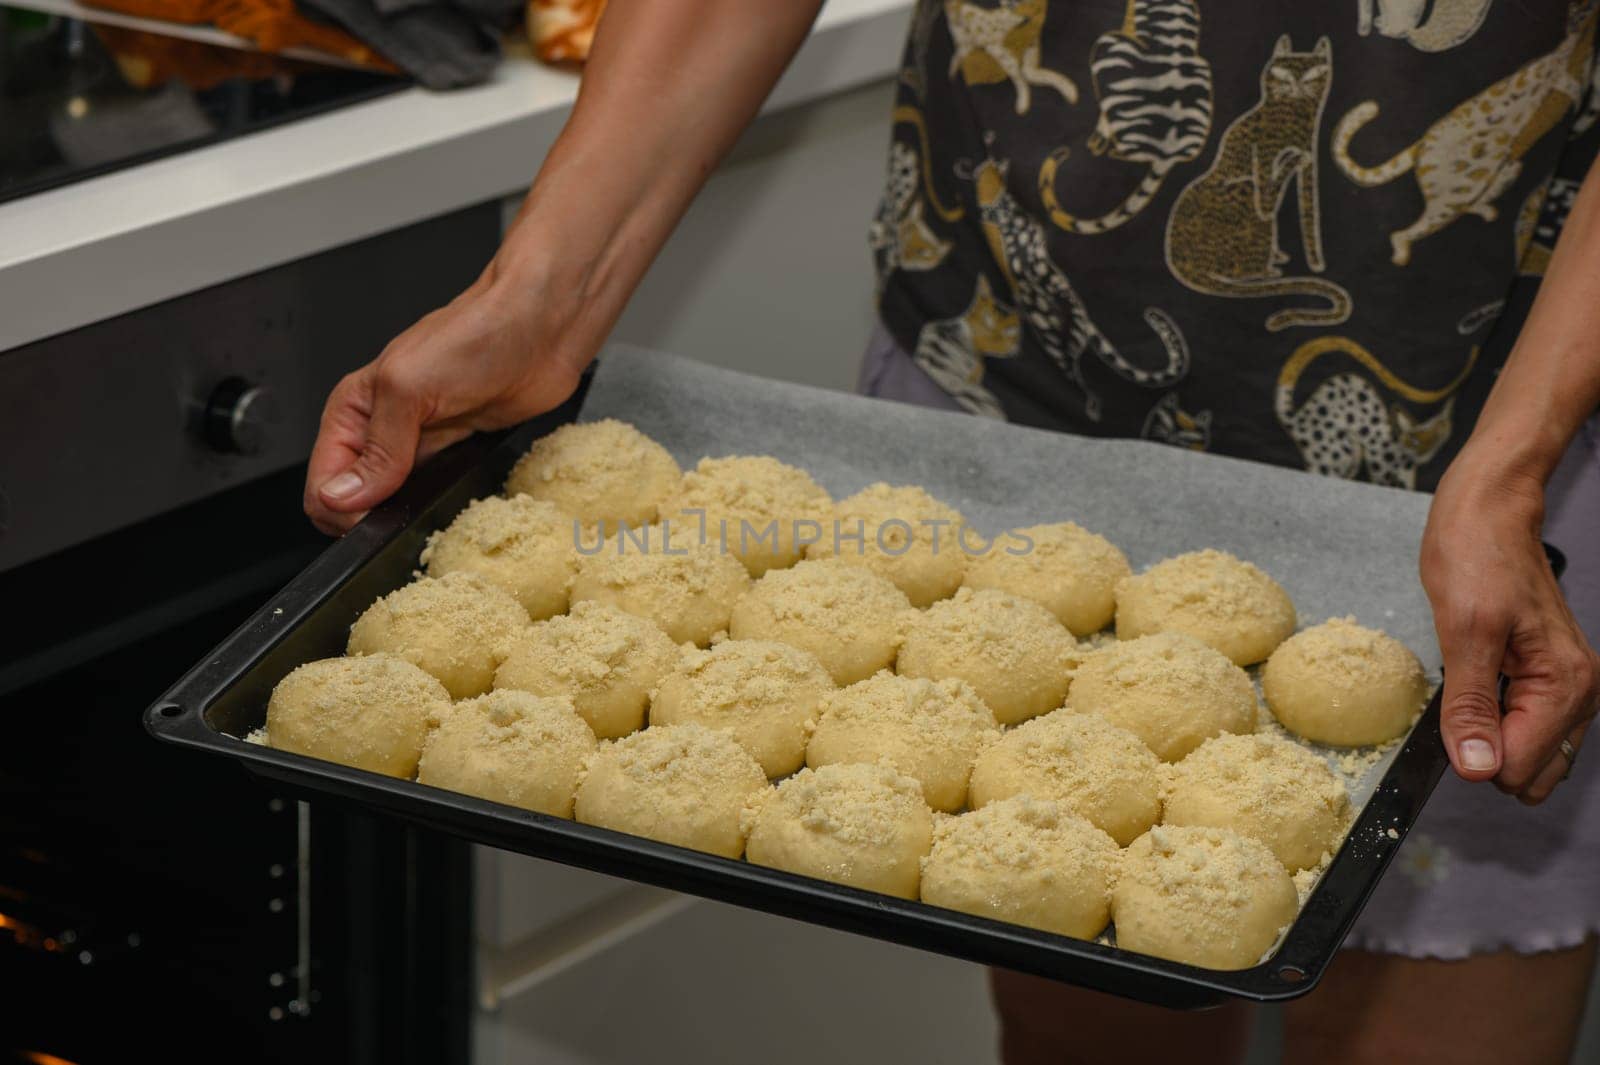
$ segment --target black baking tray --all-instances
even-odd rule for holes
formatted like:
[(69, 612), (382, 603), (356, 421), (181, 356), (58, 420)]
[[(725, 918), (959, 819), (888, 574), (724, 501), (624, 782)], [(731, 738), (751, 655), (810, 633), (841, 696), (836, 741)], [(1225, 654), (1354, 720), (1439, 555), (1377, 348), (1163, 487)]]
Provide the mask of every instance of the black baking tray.
[(1278, 949), (1261, 965), (1233, 972), (1202, 969), (710, 855), (244, 742), (241, 737), (263, 724), (269, 693), (280, 679), (302, 662), (343, 654), (350, 625), (375, 599), (409, 580), (427, 535), (449, 522), (472, 499), (498, 492), (507, 471), (533, 439), (576, 415), (577, 398), (561, 409), (508, 432), (477, 437), (448, 450), (415, 474), (401, 492), (328, 549), (144, 712), (147, 729), (158, 739), (238, 760), (250, 772), (304, 798), (352, 801), (483, 844), (948, 955), (1030, 973), (1172, 1008), (1205, 1008), (1234, 998), (1276, 1002), (1307, 993), (1319, 980), (1445, 768), (1437, 694), (1423, 714)]

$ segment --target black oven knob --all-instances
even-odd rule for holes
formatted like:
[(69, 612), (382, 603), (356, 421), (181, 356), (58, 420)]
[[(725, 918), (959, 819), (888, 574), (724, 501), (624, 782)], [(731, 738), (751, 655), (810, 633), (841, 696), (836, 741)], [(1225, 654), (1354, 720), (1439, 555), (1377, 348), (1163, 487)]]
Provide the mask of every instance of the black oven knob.
[(203, 417), (202, 432), (207, 443), (218, 451), (254, 455), (262, 450), (272, 426), (278, 422), (278, 413), (272, 391), (264, 386), (254, 385), (242, 378), (230, 377), (217, 384), (207, 401)]

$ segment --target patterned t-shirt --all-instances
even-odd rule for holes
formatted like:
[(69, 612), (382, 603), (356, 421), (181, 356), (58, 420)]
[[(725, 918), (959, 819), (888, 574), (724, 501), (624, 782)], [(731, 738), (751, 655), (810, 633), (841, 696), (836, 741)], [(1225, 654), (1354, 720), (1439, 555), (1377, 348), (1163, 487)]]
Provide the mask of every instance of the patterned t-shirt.
[(1094, 435), (1136, 436), (1398, 486), (1431, 488), (1466, 435), (1518, 330), (1560, 224), (1596, 151), (1595, 0), (922, 0), (915, 11), (896, 103), (887, 190), (869, 236), (878, 267), (880, 317), (896, 341), (963, 406), (978, 414)]

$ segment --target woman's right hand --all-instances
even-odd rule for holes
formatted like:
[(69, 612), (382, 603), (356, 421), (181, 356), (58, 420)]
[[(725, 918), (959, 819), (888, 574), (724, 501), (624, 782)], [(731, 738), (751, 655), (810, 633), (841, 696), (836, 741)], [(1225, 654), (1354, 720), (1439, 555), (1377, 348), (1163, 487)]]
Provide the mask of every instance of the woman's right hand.
[(583, 75), (573, 113), (551, 149), (494, 263), (470, 289), (396, 338), (375, 361), (343, 379), (329, 398), (310, 463), (303, 505), (317, 527), (341, 533), (400, 486), (416, 461), (477, 430), (505, 427), (553, 408), (569, 397), (648, 267), (699, 189), (751, 118), (806, 35), (822, 0), (751, 3), (747, 0), (609, 0)]
[(333, 535), (345, 532), (371, 508), (398, 489), (417, 462), (476, 431), (504, 428), (554, 408), (571, 396), (593, 351), (573, 350), (550, 310), (559, 305), (505, 276), (505, 271), (493, 264), (480, 279), (448, 305), (429, 314), (392, 341), (375, 360), (343, 378), (328, 397), (309, 465), (304, 497), (305, 511), (318, 528)]

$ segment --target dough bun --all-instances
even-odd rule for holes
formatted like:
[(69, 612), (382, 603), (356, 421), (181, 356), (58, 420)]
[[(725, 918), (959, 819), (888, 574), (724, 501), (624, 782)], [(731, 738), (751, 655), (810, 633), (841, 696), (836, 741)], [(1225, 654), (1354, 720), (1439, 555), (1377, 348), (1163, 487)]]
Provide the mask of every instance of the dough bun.
[(449, 694), (437, 679), (410, 662), (385, 652), (365, 656), (328, 659), (301, 664), (273, 688), (266, 714), (266, 742), (271, 747), (404, 779), (413, 777), (429, 724), (450, 706)]
[(962, 581), (968, 557), (960, 542), (960, 532), (966, 521), (960, 513), (915, 486), (891, 486), (880, 481), (838, 502), (832, 510), (832, 522), (825, 523), (822, 538), (806, 547), (807, 558), (839, 557), (884, 575), (905, 593), (912, 605), (921, 608), (952, 594)]
[(1059, 710), (1011, 729), (976, 758), (968, 798), (975, 809), (1018, 795), (1061, 802), (1109, 834), (1124, 846), (1153, 826), (1160, 815), (1159, 760), (1137, 737), (1096, 715)]
[(873, 571), (838, 558), (802, 561), (790, 569), (768, 571), (731, 610), (729, 633), (737, 640), (774, 640), (795, 646), (815, 655), (839, 685), (852, 684), (894, 664), (905, 623), (912, 613), (908, 599), (890, 580)]
[(570, 612), (536, 624), (511, 650), (494, 675), (494, 688), (524, 690), (540, 696), (566, 696), (600, 739), (613, 739), (636, 731), (644, 725), (651, 690), (677, 665), (681, 649), (653, 621), (593, 600), (575, 603)]
[(953, 598), (938, 602), (909, 622), (896, 669), (902, 675), (935, 679), (955, 677), (969, 683), (1000, 723), (1011, 725), (1051, 711), (1063, 705), (1079, 654), (1077, 642), (1047, 609), (1032, 600), (1005, 592), (962, 588)]
[(1324, 855), (1336, 850), (1351, 818), (1347, 787), (1318, 755), (1290, 741), (1265, 734), (1220, 736), (1210, 740), (1171, 769), (1164, 797), (1163, 824), (1225, 828), (1265, 843), (1290, 872), (1318, 865)]
[(932, 840), (932, 813), (923, 801), (919, 782), (884, 765), (837, 764), (815, 769), (804, 769), (761, 796), (746, 812), (748, 859), (753, 863), (907, 899), (918, 898), (921, 860), (929, 853)]
[(1119, 948), (1204, 968), (1236, 971), (1256, 965), (1298, 913), (1298, 898), (1292, 878), (1262, 842), (1220, 828), (1159, 826), (1133, 842), (1126, 851), (1112, 897), (1112, 914)]
[(1074, 636), (1083, 637), (1106, 628), (1112, 622), (1116, 607), (1115, 589), (1118, 582), (1132, 573), (1126, 556), (1113, 543), (1070, 522), (1023, 527), (999, 537), (988, 551), (969, 559), (964, 579), (965, 586), (977, 589), (992, 589), (1032, 598), (1047, 607)]
[(1073, 676), (1068, 698), (1073, 710), (1095, 713), (1136, 735), (1164, 761), (1177, 762), (1212, 737), (1227, 733), (1252, 733), (1256, 727), (1257, 694), (1248, 674), (1221, 653), (1192, 637), (1178, 633), (1163, 633), (1110, 644), (1086, 656)]
[(1290, 637), (1269, 659), (1262, 675), (1263, 693), (1271, 710), (1284, 727), (1307, 740), (1341, 746), (1361, 746), (1385, 743), (1405, 734), (1429, 697), (1429, 685), (1420, 661), (1405, 645), (1378, 630), (1362, 627), (1349, 617), (1331, 620)]
[(528, 627), (528, 615), (510, 593), (474, 574), (454, 571), (438, 578), (423, 577), (379, 599), (352, 624), (347, 649), (350, 655), (390, 652), (406, 659), (437, 678), (455, 700), (479, 695), (490, 689), (496, 668)]
[(1191, 635), (1228, 656), (1237, 665), (1244, 666), (1263, 661), (1294, 631), (1296, 620), (1294, 605), (1282, 587), (1262, 570), (1225, 552), (1209, 549), (1167, 558), (1141, 574), (1121, 580), (1117, 587), (1116, 635), (1125, 640), (1161, 632), (1176, 632)]
[(515, 464), (504, 483), (508, 497), (521, 494), (548, 501), (587, 525), (598, 525), (609, 536), (620, 525), (639, 526), (656, 521), (660, 502), (676, 489), (682, 472), (668, 451), (630, 424), (611, 418), (598, 421), (568, 424), (535, 441), (528, 452)]
[(613, 742), (602, 743), (588, 765), (576, 792), (575, 818), (581, 822), (735, 859), (744, 852), (744, 835), (741, 823), (744, 808), (767, 788), (767, 778), (754, 758), (729, 736), (694, 723), (650, 728)]
[(526, 692), (503, 690), (458, 703), (446, 713), (425, 743), (418, 769), (418, 782), (554, 816), (571, 817), (580, 770), (597, 746), (593, 732), (567, 699), (536, 696)]
[(438, 578), (455, 571), (471, 572), (510, 592), (533, 620), (542, 620), (568, 610), (570, 588), (577, 566), (573, 519), (559, 510), (554, 504), (524, 496), (510, 498), (490, 497), (474, 501), (444, 529), (431, 535), (419, 558), (429, 576)]
[(671, 529), (667, 526), (650, 525), (618, 532), (580, 559), (571, 597), (574, 603), (593, 600), (651, 619), (676, 642), (706, 646), (717, 632), (726, 630), (733, 605), (748, 589), (751, 581), (742, 563), (710, 542), (700, 542), (694, 531)]
[(1087, 940), (1103, 931), (1109, 919), (1110, 888), (1121, 856), (1114, 839), (1060, 803), (1016, 796), (960, 816), (941, 818), (935, 823), (932, 850), (922, 867), (921, 898), (925, 903)]
[(744, 563), (752, 577), (759, 577), (770, 569), (790, 567), (802, 557), (804, 537), (817, 535), (827, 522), (833, 505), (831, 497), (804, 471), (767, 456), (734, 456), (702, 459), (695, 469), (684, 475), (679, 485), (660, 506), (661, 517), (675, 524), (687, 524), (698, 533), (703, 525), (707, 538), (715, 540)]
[(978, 753), (1000, 736), (994, 717), (969, 685), (957, 679), (932, 680), (907, 678), (883, 671), (857, 683), (823, 696), (818, 709), (818, 718), (806, 749), (806, 764), (816, 769), (827, 764), (855, 762), (886, 762), (921, 782), (925, 801), (935, 810), (952, 813), (965, 805), (971, 768)]
[(815, 718), (820, 701), (835, 688), (827, 672), (810, 653), (778, 642), (727, 640), (706, 651), (686, 652), (676, 669), (662, 679), (651, 701), (650, 722), (652, 726), (694, 723), (727, 732), (759, 762), (767, 776), (775, 778), (794, 772), (803, 764), (808, 731)]

